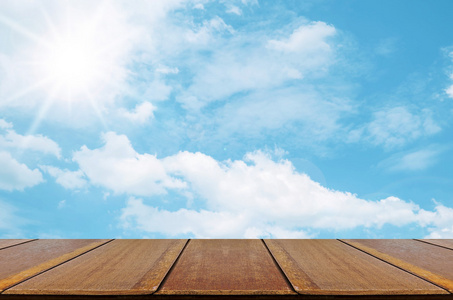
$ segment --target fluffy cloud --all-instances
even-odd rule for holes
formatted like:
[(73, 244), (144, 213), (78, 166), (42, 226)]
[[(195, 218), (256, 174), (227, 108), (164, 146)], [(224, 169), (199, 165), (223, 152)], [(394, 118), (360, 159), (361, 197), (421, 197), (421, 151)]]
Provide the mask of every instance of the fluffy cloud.
[(0, 165), (2, 166), (0, 169), (0, 189), (9, 191), (16, 190), (23, 190), (24, 188), (31, 187), (40, 183), (43, 182), (42, 175), (38, 169), (30, 170), (25, 164), (21, 164), (11, 156), (8, 152), (0, 151)]
[(176, 155), (165, 158), (164, 163), (170, 173), (180, 176), (186, 180), (194, 194), (206, 201), (206, 206), (209, 210), (230, 212), (235, 215), (247, 215), (248, 225), (257, 224), (264, 225), (275, 224), (284, 225), (286, 229), (301, 227), (332, 229), (347, 229), (359, 226), (380, 226), (384, 224), (403, 225), (415, 220), (417, 206), (392, 197), (375, 202), (363, 200), (352, 194), (330, 190), (311, 180), (306, 174), (298, 173), (289, 161), (283, 160), (275, 162), (267, 155), (261, 152), (248, 153), (243, 160), (220, 163), (211, 157), (200, 153), (182, 152)]
[(447, 207), (441, 204), (437, 203), (434, 212), (426, 211), (422, 211), (420, 214), (421, 224), (429, 227), (430, 234), (426, 238), (453, 238), (453, 208)]
[(451, 86), (445, 90), (447, 94), (450, 98), (453, 98), (453, 85)]
[(78, 163), (80, 168), (93, 184), (107, 188), (117, 193), (129, 193), (137, 195), (147, 196), (166, 193), (166, 188), (182, 188), (186, 185), (182, 182), (169, 176), (166, 172), (161, 162), (156, 156), (148, 154), (139, 154), (134, 150), (126, 136), (118, 135), (112, 132), (103, 135), (103, 139), (105, 143), (104, 147), (99, 149), (91, 150), (84, 146), (78, 151), (74, 153), (73, 160)]
[(431, 226), (434, 233), (440, 228), (448, 228), (448, 221), (440, 223), (434, 220), (438, 214), (446, 214), (441, 210), (431, 212), (421, 209), (416, 204), (392, 197), (376, 201), (362, 199), (351, 193), (332, 190), (320, 185), (305, 174), (297, 172), (291, 162), (283, 159), (275, 161), (267, 154), (260, 151), (249, 153), (241, 160), (220, 162), (209, 156), (201, 153), (182, 152), (160, 159), (148, 154), (137, 154), (126, 137), (110, 132), (103, 136), (105, 144), (102, 148), (90, 150), (85, 147), (74, 155), (74, 159), (93, 184), (99, 185), (119, 193), (140, 196), (151, 196), (171, 190), (194, 202), (192, 206), (172, 211), (147, 204), (147, 200), (131, 197), (123, 210), (121, 218), (123, 226), (127, 228), (175, 236), (187, 234), (199, 237), (256, 237), (261, 236), (284, 237), (311, 237), (316, 230), (345, 230), (360, 227), (380, 228), (384, 225), (404, 226), (410, 224)]
[(17, 133), (12, 129), (13, 127), (12, 123), (9, 123), (2, 119), (0, 119), (0, 133), (3, 128), (5, 133), (0, 134), (0, 149), (11, 149), (30, 150), (37, 151), (41, 152), (45, 154), (50, 154), (60, 158), (61, 154), (61, 149), (57, 143), (47, 137), (40, 135), (21, 135)]
[(154, 117), (153, 113), (156, 108), (157, 107), (153, 106), (150, 102), (144, 102), (136, 106), (133, 111), (129, 111), (122, 109), (120, 109), (120, 115), (125, 118), (133, 122), (139, 123), (140, 124), (144, 124), (150, 119)]
[(84, 178), (83, 172), (79, 170), (77, 171), (71, 171), (66, 169), (62, 170), (56, 167), (50, 166), (40, 166), (41, 169), (49, 174), (56, 179), (56, 182), (62, 186), (67, 189), (78, 189), (82, 188), (86, 186), (87, 182)]
[(319, 52), (323, 53), (327, 53), (332, 51), (331, 45), (326, 42), (326, 38), (333, 36), (336, 32), (334, 27), (323, 22), (312, 22), (306, 25), (303, 25), (294, 30), (292, 34), (288, 38), (279, 40), (269, 40), (269, 47), (281, 51), (288, 53), (296, 53), (304, 55), (310, 54), (311, 55), (315, 54), (319, 56)]
[(352, 131), (350, 137), (350, 141), (356, 141), (362, 138), (369, 140), (372, 144), (381, 145), (385, 148), (389, 149), (402, 146), (424, 136), (432, 135), (439, 132), (441, 129), (432, 118), (431, 111), (424, 109), (418, 113), (412, 113), (407, 107), (401, 106), (376, 111), (373, 115), (373, 120), (365, 126), (359, 129)]

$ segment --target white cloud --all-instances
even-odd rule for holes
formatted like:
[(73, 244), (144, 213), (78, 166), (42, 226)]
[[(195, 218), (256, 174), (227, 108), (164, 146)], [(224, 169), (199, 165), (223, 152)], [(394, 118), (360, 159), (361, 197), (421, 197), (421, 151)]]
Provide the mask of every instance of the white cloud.
[(434, 238), (432, 239), (441, 238), (453, 238), (453, 208), (447, 207), (441, 204), (437, 203), (434, 211), (424, 211), (420, 213), (421, 221), (422, 224), (429, 227), (430, 234), (425, 238)]
[(450, 87), (445, 90), (445, 91), (450, 98), (453, 98), (453, 85), (450, 86)]
[(221, 237), (232, 237), (241, 235), (241, 230), (244, 226), (243, 221), (244, 217), (240, 215), (236, 215), (226, 212), (216, 212), (204, 210), (198, 211), (183, 209), (173, 212), (162, 210), (158, 208), (145, 205), (141, 199), (131, 198), (127, 202), (127, 207), (123, 209), (121, 217), (122, 225), (127, 228), (139, 229), (145, 232), (157, 232), (172, 236), (184, 234), (195, 234), (198, 238)]
[(127, 111), (123, 109), (120, 109), (120, 115), (124, 118), (136, 123), (143, 124), (145, 123), (154, 117), (153, 112), (155, 111), (156, 107), (152, 105), (152, 103), (146, 101), (139, 104), (137, 105), (131, 113), (131, 111)]
[[(451, 98), (453, 98), (453, 84), (451, 85), (445, 89), (446, 94)], [(452, 51), (448, 53), (448, 55), (452, 62), (453, 62), (453, 51)], [(453, 72), (452, 70), (449, 76), (451, 81), (453, 81)]]
[(242, 10), (238, 7), (233, 5), (229, 7), (226, 11), (228, 13), (235, 14), (239, 16), (242, 15)]
[(242, 4), (247, 5), (259, 5), (258, 0), (241, 0)]
[(296, 53), (304, 55), (309, 54), (314, 54), (319, 55), (319, 53), (328, 53), (332, 51), (332, 48), (326, 40), (326, 39), (335, 35), (336, 31), (334, 27), (323, 22), (318, 21), (303, 25), (294, 30), (292, 34), (288, 38), (279, 40), (270, 40), (268, 44), (269, 47), (274, 49), (288, 53)]
[(0, 119), (0, 129), (9, 129), (13, 127), (13, 124), (4, 120), (5, 119)]
[(61, 154), (61, 149), (57, 143), (47, 137), (40, 135), (21, 135), (15, 132), (12, 128), (12, 124), (0, 119), (0, 129), (6, 129), (4, 134), (0, 134), (0, 149), (16, 149), (37, 151), (41, 152), (45, 154), (50, 154), (60, 158)]
[(416, 113), (412, 113), (407, 107), (400, 106), (384, 109), (374, 113), (372, 121), (363, 127), (351, 132), (350, 137), (350, 141), (357, 141), (361, 138), (365, 138), (375, 145), (381, 145), (388, 149), (402, 146), (419, 138), (431, 135), (438, 133), (441, 129), (437, 123), (432, 118), (432, 114), (430, 110), (424, 109)]
[[(207, 64), (191, 66), (196, 71), (191, 86), (177, 98), (187, 109), (198, 110), (210, 102), (222, 100), (236, 93), (257, 90), (269, 90), (280, 86), (289, 81), (302, 79), (309, 74), (323, 74), (334, 61), (334, 50), (333, 43), (327, 40), (336, 34), (335, 28), (322, 22), (314, 22), (309, 24), (301, 25), (287, 39), (284, 33), (282, 38), (278, 40), (272, 39), (262, 33), (252, 38), (237, 32), (228, 42), (224, 41), (214, 51)], [(194, 60), (198, 63), (198, 59)]]
[(184, 39), (190, 44), (200, 46), (210, 46), (210, 43), (212, 43), (216, 35), (229, 34), (234, 34), (234, 29), (230, 25), (226, 24), (222, 18), (216, 16), (208, 21), (203, 21), (203, 25), (198, 28), (193, 29), (186, 29), (185, 32)]
[(440, 146), (433, 146), (427, 148), (409, 152), (399, 153), (395, 154), (388, 158), (378, 164), (378, 166), (389, 170), (390, 171), (417, 171), (424, 170), (434, 165), (438, 161), (438, 157), (445, 149)]
[(186, 185), (182, 182), (169, 176), (166, 172), (161, 162), (155, 155), (145, 154), (140, 154), (135, 152), (126, 136), (110, 132), (102, 135), (105, 145), (99, 149), (91, 150), (84, 146), (78, 151), (74, 153), (73, 160), (78, 163), (81, 170), (89, 179), (92, 184), (98, 185), (114, 191), (116, 193), (128, 193), (138, 195), (147, 196), (166, 193), (166, 188), (182, 188)]
[(84, 187), (87, 185), (87, 181), (84, 179), (84, 175), (81, 170), (75, 171), (71, 171), (66, 169), (62, 170), (56, 167), (50, 166), (40, 166), (41, 170), (46, 172), (56, 179), (56, 182), (62, 186), (67, 189), (79, 189)]
[(150, 83), (148, 87), (145, 91), (142, 98), (157, 101), (161, 101), (168, 100), (169, 97), (173, 89), (172, 86), (168, 85), (161, 79), (157, 79)]
[(213, 138), (218, 137), (223, 138), (229, 135), (257, 136), (262, 133), (270, 135), (274, 129), (277, 136), (281, 134), (281, 127), (289, 131), (288, 124), (297, 124), (297, 137), (303, 142), (312, 144), (333, 137), (342, 129), (341, 118), (354, 110), (349, 100), (324, 95), (316, 91), (297, 88), (282, 89), (252, 93), (244, 97), (239, 101), (229, 103), (217, 111), (213, 122), (219, 126), (215, 128), (215, 134)]
[(206, 205), (209, 210), (228, 212), (234, 215), (245, 215), (250, 225), (254, 224), (267, 225), (275, 223), (290, 229), (301, 227), (336, 229), (340, 230), (362, 226), (375, 226), (379, 227), (385, 224), (402, 225), (416, 220), (417, 206), (392, 197), (375, 202), (363, 200), (352, 194), (329, 190), (314, 182), (306, 175), (297, 172), (289, 161), (284, 160), (276, 162), (272, 161), (266, 154), (260, 152), (250, 153), (245, 157), (244, 161), (238, 161), (219, 163), (211, 157), (198, 153), (180, 152), (179, 154), (165, 158), (164, 163), (171, 174), (175, 174), (185, 179), (188, 183), (192, 192), (202, 199), (206, 199)]
[(74, 154), (74, 159), (92, 183), (104, 187), (117, 193), (140, 196), (151, 196), (173, 190), (194, 203), (190, 206), (172, 211), (147, 204), (147, 200), (131, 197), (121, 216), (122, 225), (126, 228), (174, 236), (190, 234), (199, 237), (304, 237), (313, 236), (313, 230), (345, 230), (360, 227), (379, 228), (385, 225), (403, 226), (411, 224), (433, 228), (447, 227), (448, 223), (435, 223), (433, 214), (422, 209), (416, 204), (392, 197), (376, 201), (362, 199), (353, 194), (329, 189), (312, 180), (305, 174), (297, 172), (290, 161), (281, 159), (275, 162), (268, 154), (259, 151), (247, 154), (242, 160), (220, 162), (209, 156), (201, 153), (182, 152), (161, 159), (149, 154), (138, 154), (132, 147), (127, 137), (110, 132), (103, 136), (105, 144), (102, 148), (91, 150), (84, 147)]
[(171, 68), (167, 66), (163, 65), (156, 67), (156, 71), (157, 73), (166, 74), (177, 74), (179, 73), (179, 69), (177, 67)]
[(204, 10), (205, 9), (203, 4), (199, 3), (198, 3), (194, 5), (194, 9)]
[(38, 169), (30, 170), (25, 164), (21, 164), (11, 156), (8, 152), (0, 151), (0, 165), (2, 166), (0, 169), (0, 189), (9, 191), (16, 190), (23, 190), (24, 188), (31, 187), (43, 182), (42, 175)]

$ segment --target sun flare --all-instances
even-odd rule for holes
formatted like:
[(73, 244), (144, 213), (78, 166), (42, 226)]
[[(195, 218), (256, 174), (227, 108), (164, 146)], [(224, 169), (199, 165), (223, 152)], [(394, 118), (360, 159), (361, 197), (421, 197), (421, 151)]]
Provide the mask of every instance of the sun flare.
[(88, 92), (93, 88), (100, 84), (102, 80), (102, 73), (107, 71), (107, 67), (101, 55), (100, 47), (92, 37), (87, 34), (80, 33), (73, 35), (66, 35), (51, 42), (40, 54), (38, 58), (38, 75), (48, 79), (50, 86), (53, 90), (57, 89), (66, 94), (75, 95)]
[(57, 43), (45, 62), (45, 71), (49, 77), (53, 78), (61, 85), (73, 89), (85, 87), (94, 79), (99, 58), (97, 58), (91, 45), (73, 39), (69, 39), (58, 43)]

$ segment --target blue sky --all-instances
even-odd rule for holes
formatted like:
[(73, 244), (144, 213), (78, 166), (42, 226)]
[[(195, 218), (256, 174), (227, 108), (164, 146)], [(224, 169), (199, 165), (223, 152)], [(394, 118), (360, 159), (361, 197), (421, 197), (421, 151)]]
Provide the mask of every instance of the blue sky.
[(341, 238), (453, 238), (453, 37), (452, 2), (448, 0), (428, 1), (259, 1), (158, 0), (147, 1), (0, 1), (0, 238), (184, 238)]

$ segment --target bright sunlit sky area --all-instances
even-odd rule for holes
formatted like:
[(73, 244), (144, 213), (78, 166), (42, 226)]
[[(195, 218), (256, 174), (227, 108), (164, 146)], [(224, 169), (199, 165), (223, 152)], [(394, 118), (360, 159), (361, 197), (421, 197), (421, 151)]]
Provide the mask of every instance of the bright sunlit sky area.
[(0, 238), (427, 238), (453, 238), (453, 1), (335, 0), (303, 1), (226, 0), (72, 1), (1, 0), (0, 5)]

